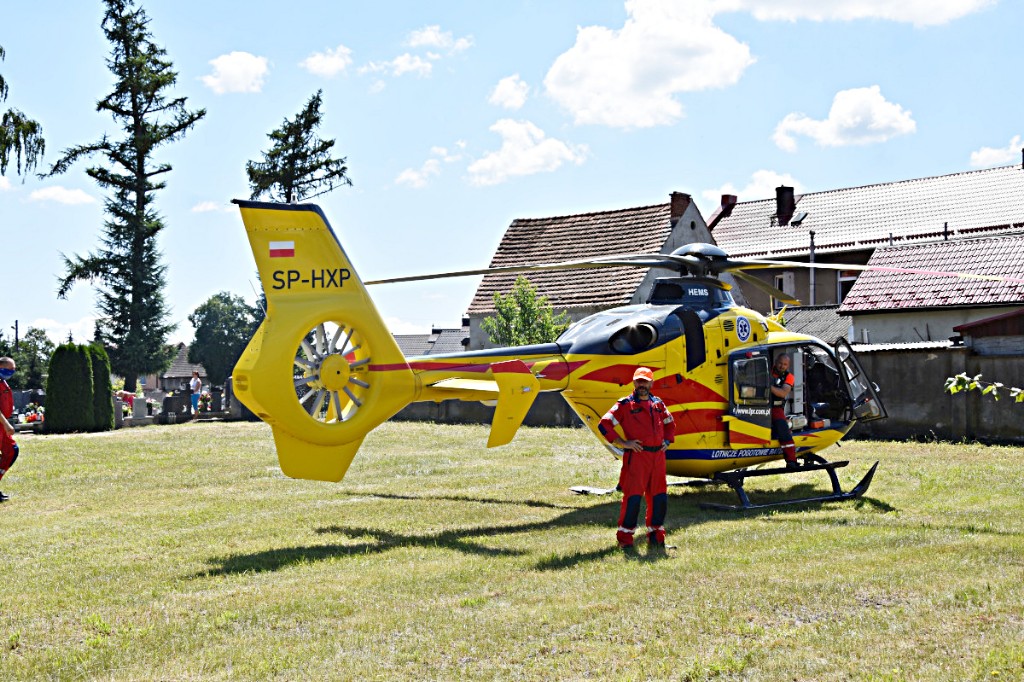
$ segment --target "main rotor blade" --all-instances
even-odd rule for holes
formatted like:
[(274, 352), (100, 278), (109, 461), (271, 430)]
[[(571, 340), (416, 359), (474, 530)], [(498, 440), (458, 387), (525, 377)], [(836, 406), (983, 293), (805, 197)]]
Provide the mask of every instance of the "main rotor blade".
[(800, 305), (800, 300), (775, 287), (764, 282), (756, 277), (741, 270), (731, 271), (731, 275), (751, 285), (772, 297), (789, 305)]
[(692, 266), (691, 259), (687, 257), (656, 253), (658, 254), (623, 254), (600, 258), (593, 258), (564, 261), (553, 263), (496, 267), (408, 276), (374, 280), (363, 282), (368, 285), (420, 281), (434, 279), (505, 273), (521, 273), (539, 271), (619, 267), (663, 267), (677, 270), (681, 272)]
[(762, 260), (747, 261), (753, 268), (794, 267), (820, 269), (870, 271), (887, 272), (901, 274), (911, 274), (953, 277), (968, 279), (1007, 282), (1024, 284), (1024, 279), (997, 275), (986, 275), (969, 273), (910, 268), (901, 268), (885, 266), (833, 263)]

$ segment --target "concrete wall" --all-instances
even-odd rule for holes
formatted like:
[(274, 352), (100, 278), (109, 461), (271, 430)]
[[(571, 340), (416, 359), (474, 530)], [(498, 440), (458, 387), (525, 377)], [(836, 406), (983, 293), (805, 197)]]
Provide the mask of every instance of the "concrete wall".
[(857, 437), (895, 439), (979, 440), (984, 442), (1024, 444), (1024, 403), (1012, 403), (1006, 390), (1001, 400), (997, 401), (976, 391), (951, 395), (943, 391), (946, 378), (964, 372), (969, 376), (981, 374), (984, 380), (1001, 382), (1007, 386), (1024, 387), (1024, 356), (978, 356), (963, 347), (939, 350), (887, 351), (858, 352), (858, 357), (869, 375), (882, 390), (880, 396), (889, 414), (888, 420), (856, 425), (850, 434)]
[(916, 310), (899, 313), (860, 314), (849, 316), (855, 330), (855, 341), (861, 343), (893, 343), (946, 340), (958, 334), (952, 330), (955, 326), (988, 318), (1021, 309), (1019, 305), (1002, 307), (982, 307), (966, 309)]
[[(426, 402), (413, 403), (405, 408), (391, 419), (402, 421), (432, 421), (442, 423), (459, 423), (490, 424), (494, 413), (494, 409), (479, 402), (469, 402), (454, 400), (448, 400), (440, 403)], [(564, 426), (583, 427), (582, 423), (560, 394), (548, 392), (539, 394), (523, 422), (528, 426)]]

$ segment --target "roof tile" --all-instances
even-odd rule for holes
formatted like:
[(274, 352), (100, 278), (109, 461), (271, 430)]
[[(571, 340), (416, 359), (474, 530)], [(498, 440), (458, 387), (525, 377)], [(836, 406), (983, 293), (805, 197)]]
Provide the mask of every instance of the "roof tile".
[(840, 307), (842, 313), (939, 307), (1019, 304), (1024, 298), (1024, 283), (970, 278), (956, 278), (936, 273), (951, 272), (985, 276), (1001, 276), (1024, 280), (1024, 234), (976, 239), (963, 239), (897, 247), (877, 248), (868, 263), (869, 267), (915, 270), (911, 273), (871, 269), (861, 274)]
[(977, 236), (1024, 227), (1024, 169), (1016, 165), (947, 175), (797, 195), (796, 212), (807, 212), (800, 226), (776, 224), (776, 199), (740, 202), (714, 226), (712, 233), (717, 244), (734, 257), (779, 256), (803, 256), (809, 254), (810, 230), (815, 232), (815, 252), (824, 253), (874, 248), (891, 242), (895, 245), (942, 238), (947, 227), (950, 237)]

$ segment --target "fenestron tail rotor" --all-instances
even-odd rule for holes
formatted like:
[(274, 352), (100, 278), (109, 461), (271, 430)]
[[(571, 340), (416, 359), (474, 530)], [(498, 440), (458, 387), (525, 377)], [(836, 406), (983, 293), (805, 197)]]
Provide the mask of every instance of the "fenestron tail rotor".
[(299, 404), (312, 419), (325, 424), (339, 423), (353, 418), (365, 402), (372, 387), (371, 374), (368, 370), (372, 358), (365, 340), (355, 329), (335, 321), (326, 321), (317, 325), (303, 338), (295, 352), (293, 367), (293, 384)]

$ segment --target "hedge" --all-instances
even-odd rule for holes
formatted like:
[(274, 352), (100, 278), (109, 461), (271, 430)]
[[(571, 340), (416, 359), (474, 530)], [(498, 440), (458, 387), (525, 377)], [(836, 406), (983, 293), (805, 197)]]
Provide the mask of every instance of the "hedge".
[(94, 430), (96, 422), (94, 415), (94, 387), (91, 355), (85, 346), (68, 343), (57, 347), (51, 357), (46, 388), (46, 415), (45, 422), (47, 431), (59, 433)]
[(113, 388), (110, 376), (110, 361), (106, 350), (101, 346), (94, 343), (86, 347), (91, 358), (93, 385), (93, 429), (97, 431), (108, 431), (114, 429), (115, 423), (112, 392)]

